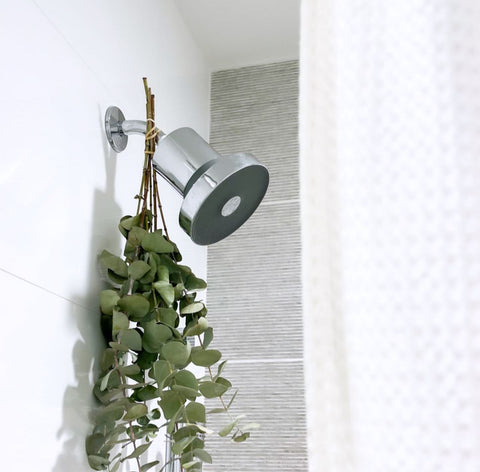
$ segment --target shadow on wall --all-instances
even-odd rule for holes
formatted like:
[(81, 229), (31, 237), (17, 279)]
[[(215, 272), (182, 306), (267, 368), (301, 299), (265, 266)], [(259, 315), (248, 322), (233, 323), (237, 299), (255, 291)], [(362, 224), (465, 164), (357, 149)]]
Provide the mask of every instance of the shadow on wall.
[[(121, 217), (121, 208), (115, 201), (116, 155), (104, 137), (103, 146), (106, 175), (105, 191), (95, 188), (92, 213), (92, 226), (89, 255), (88, 280), (86, 293), (73, 295), (70, 299), (74, 302), (71, 314), (71, 321), (75, 324), (80, 336), (73, 348), (72, 355), (75, 379), (75, 383), (66, 388), (63, 399), (63, 422), (57, 433), (57, 439), (63, 443), (52, 472), (72, 472), (89, 470), (85, 449), (85, 436), (91, 433), (91, 424), (89, 420), (96, 403), (92, 393), (92, 389), (98, 369), (99, 356), (105, 345), (100, 326), (100, 314), (97, 308), (99, 293), (104, 284), (100, 278), (97, 266), (97, 255), (105, 248), (116, 249), (120, 244), (120, 233), (115, 230)], [(103, 115), (100, 109), (100, 125), (103, 130)]]

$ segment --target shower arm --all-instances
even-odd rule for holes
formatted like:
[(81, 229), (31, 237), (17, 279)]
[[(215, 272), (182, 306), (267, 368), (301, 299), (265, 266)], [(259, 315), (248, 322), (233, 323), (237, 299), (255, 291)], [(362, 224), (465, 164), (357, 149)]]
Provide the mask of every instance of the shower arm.
[[(118, 153), (123, 151), (126, 147), (128, 142), (128, 136), (135, 134), (146, 135), (147, 129), (147, 122), (140, 120), (126, 120), (121, 110), (117, 107), (112, 106), (108, 108), (105, 117), (105, 130), (108, 141), (113, 149)], [(161, 137), (165, 134), (159, 130), (157, 136)]]

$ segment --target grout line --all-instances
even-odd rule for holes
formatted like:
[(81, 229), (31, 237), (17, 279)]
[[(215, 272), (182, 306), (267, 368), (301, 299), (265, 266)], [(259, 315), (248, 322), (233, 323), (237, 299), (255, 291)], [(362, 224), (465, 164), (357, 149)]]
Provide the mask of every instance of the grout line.
[(262, 202), (261, 205), (262, 206), (266, 206), (278, 204), (298, 203), (300, 203), (300, 199), (290, 199), (286, 200), (278, 200)]
[(68, 302), (87, 310), (91, 310), (89, 308), (75, 301), (63, 296), (44, 287), (28, 280), (20, 276), (0, 267), (0, 271), (26, 283), (39, 289), (45, 292), (55, 296)]
[(290, 358), (292, 359), (284, 358), (265, 358), (263, 359), (254, 359), (232, 360), (228, 360), (228, 364), (244, 364), (265, 363), (294, 363), (303, 362), (303, 358)]
[(39, 11), (50, 24), (57, 33), (63, 40), (67, 45), (83, 63), (102, 87), (109, 93), (110, 88), (101, 80), (93, 69), (83, 56), (78, 52), (62, 31), (39, 5), (36, 0), (30, 0), (36, 6)]

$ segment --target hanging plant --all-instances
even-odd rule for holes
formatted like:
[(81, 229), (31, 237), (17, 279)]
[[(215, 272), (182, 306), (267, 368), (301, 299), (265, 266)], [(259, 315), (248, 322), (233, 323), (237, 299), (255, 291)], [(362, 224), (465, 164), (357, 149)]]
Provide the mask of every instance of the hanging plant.
[[(182, 470), (199, 471), (203, 462), (212, 463), (212, 458), (204, 448), (204, 436), (213, 433), (206, 428), (207, 414), (202, 398), (218, 398), (221, 406), (208, 413), (224, 412), (228, 417), (228, 424), (217, 434), (230, 437), (236, 442), (243, 442), (251, 434), (238, 426), (239, 418), (230, 417), (229, 409), (235, 394), (227, 401), (225, 397), (233, 385), (221, 375), (226, 361), (219, 363), (222, 356), (219, 350), (208, 349), (214, 334), (207, 321), (207, 308), (202, 301), (197, 300), (197, 292), (206, 288), (205, 281), (196, 277), (190, 268), (179, 263), (182, 259), (177, 247), (169, 238), (161, 205), (156, 177), (152, 162), (159, 131), (154, 124), (154, 97), (144, 78), (147, 103), (147, 130), (145, 138), (145, 161), (136, 215), (121, 218), (119, 229), (126, 240), (123, 258), (104, 250), (99, 260), (112, 287), (100, 293), (103, 332), (108, 345), (101, 356), (99, 377), (94, 386), (94, 394), (101, 404), (95, 415), (93, 432), (86, 440), (86, 450), (91, 469), (115, 472), (124, 461), (134, 461), (138, 472), (150, 470), (164, 471), (169, 463), (179, 460)], [(144, 457), (163, 426), (171, 448), (172, 456), (164, 465), (157, 461), (146, 463)], [(198, 379), (189, 369), (192, 365), (206, 368), (207, 375)]]

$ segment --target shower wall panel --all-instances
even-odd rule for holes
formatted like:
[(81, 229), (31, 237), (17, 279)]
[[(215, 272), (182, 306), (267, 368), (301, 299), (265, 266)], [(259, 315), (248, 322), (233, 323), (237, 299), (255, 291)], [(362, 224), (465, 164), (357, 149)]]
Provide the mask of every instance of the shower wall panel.
[[(246, 422), (258, 422), (261, 426), (246, 443), (236, 444), (217, 438), (207, 439), (215, 462), (210, 466), (205, 466), (206, 471), (222, 472), (271, 471), (307, 471), (305, 413), (303, 382), (299, 198), (298, 163), (298, 61), (284, 62), (215, 72), (212, 76), (211, 101), (211, 144), (222, 154), (239, 151), (251, 152), (269, 168), (271, 180), (267, 195), (257, 211), (248, 222), (233, 235), (208, 249), (207, 259), (209, 316), (216, 336), (212, 345), (220, 349), (228, 360), (225, 375), (239, 392), (232, 409), (232, 415), (247, 414)], [(228, 420), (219, 415), (208, 425), (214, 429), (221, 428)], [(218, 407), (216, 400), (208, 400), (208, 407)]]

